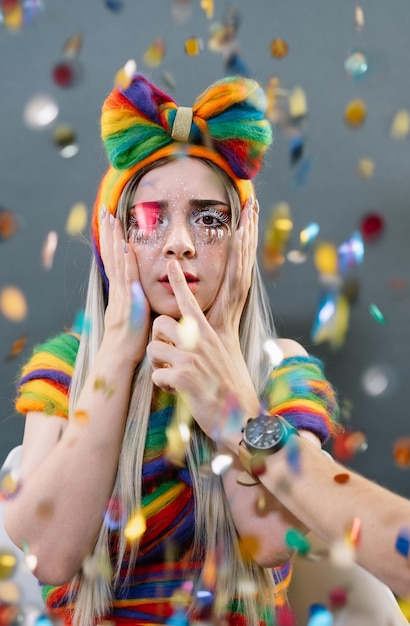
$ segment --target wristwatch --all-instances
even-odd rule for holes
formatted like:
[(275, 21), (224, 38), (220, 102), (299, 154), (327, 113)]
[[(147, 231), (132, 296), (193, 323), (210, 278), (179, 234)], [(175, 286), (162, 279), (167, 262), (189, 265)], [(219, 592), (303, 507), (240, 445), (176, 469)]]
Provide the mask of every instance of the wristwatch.
[(254, 485), (259, 483), (258, 475), (263, 473), (265, 465), (265, 457), (278, 451), (284, 447), (292, 434), (299, 436), (298, 431), (279, 415), (260, 414), (255, 418), (249, 419), (246, 425), (242, 430), (243, 434), (243, 439), (239, 445), (239, 458), (246, 471), (239, 474), (237, 480), (241, 484), (249, 486)]

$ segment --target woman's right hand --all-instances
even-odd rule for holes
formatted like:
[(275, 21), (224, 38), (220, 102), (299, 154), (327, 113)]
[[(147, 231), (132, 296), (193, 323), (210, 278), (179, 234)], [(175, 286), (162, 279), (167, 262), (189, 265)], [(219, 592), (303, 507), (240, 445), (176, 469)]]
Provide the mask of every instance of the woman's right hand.
[(145, 354), (151, 323), (151, 313), (149, 304), (140, 285), (137, 261), (133, 248), (125, 242), (122, 224), (103, 207), (100, 228), (100, 237), (101, 255), (109, 284), (108, 303), (105, 313), (105, 327), (103, 343), (109, 342), (111, 349), (120, 350), (124, 358), (130, 360), (135, 367), (141, 362)]

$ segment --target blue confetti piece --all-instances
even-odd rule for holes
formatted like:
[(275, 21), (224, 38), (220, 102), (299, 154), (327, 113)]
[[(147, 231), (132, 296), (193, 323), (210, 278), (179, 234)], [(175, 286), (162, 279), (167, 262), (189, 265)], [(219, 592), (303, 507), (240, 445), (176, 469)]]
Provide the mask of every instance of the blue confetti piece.
[(396, 551), (405, 557), (408, 557), (410, 552), (410, 528), (406, 527), (401, 529), (400, 530), (396, 540), (396, 545), (395, 543)]
[(139, 281), (134, 281), (131, 286), (132, 304), (130, 318), (130, 327), (134, 330), (138, 330), (143, 324), (145, 320), (146, 311), (145, 306), (145, 295)]
[(313, 157), (307, 157), (301, 161), (291, 182), (291, 188), (297, 189), (303, 186), (306, 182), (311, 171), (313, 164)]
[(332, 626), (334, 622), (334, 618), (332, 614), (324, 605), (314, 604), (309, 609), (310, 613), (310, 617), (307, 623), (307, 626)]

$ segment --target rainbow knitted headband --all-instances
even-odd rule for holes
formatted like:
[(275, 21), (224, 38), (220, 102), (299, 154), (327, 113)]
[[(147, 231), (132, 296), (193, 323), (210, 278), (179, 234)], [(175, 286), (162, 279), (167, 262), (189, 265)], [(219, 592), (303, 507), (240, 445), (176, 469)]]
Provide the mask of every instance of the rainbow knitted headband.
[(194, 156), (210, 160), (227, 173), (237, 188), (242, 205), (253, 192), (252, 178), (259, 172), (264, 154), (273, 140), (270, 122), (264, 117), (266, 102), (264, 91), (254, 80), (241, 77), (228, 77), (215, 82), (196, 98), (192, 108), (178, 107), (173, 99), (140, 74), (135, 74), (131, 83), (124, 91), (116, 88), (109, 94), (102, 107), (101, 134), (110, 164), (101, 182), (96, 198), (92, 220), (92, 239), (97, 263), (105, 275), (100, 253), (99, 231), (100, 215), (103, 205), (115, 216), (120, 196), (126, 184), (138, 171), (164, 157), (175, 155)]

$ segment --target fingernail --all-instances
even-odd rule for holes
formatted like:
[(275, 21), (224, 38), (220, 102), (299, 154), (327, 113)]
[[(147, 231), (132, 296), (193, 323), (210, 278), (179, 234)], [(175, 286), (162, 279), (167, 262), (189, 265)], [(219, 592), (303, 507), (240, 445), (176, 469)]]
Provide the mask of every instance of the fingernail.
[(128, 253), (128, 245), (124, 239), (123, 238), (121, 242), (124, 252), (124, 253)]
[(100, 220), (102, 221), (105, 216), (107, 212), (107, 210), (105, 204), (103, 204), (103, 205), (100, 212)]
[(251, 218), (254, 204), (254, 198), (252, 194), (248, 199), (246, 204), (247, 204), (248, 213), (248, 217)]
[(257, 199), (255, 202), (255, 210), (258, 215), (260, 211), (260, 207), (259, 202)]
[(243, 236), (243, 226), (242, 226), (238, 229), (237, 233), (238, 231), (238, 236), (239, 240), (242, 240)]
[(115, 225), (115, 219), (113, 215), (111, 213), (110, 216), (109, 216), (111, 228), (114, 229)]

